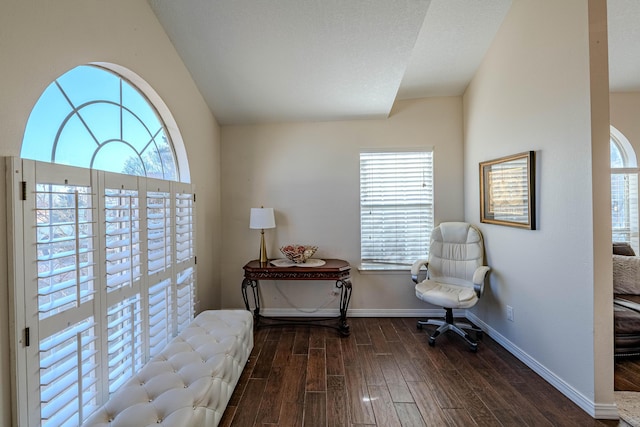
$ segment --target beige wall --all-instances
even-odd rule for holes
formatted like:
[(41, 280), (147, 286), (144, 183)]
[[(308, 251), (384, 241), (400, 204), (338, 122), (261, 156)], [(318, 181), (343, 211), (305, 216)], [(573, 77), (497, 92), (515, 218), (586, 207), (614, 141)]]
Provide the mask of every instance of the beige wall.
[(640, 93), (610, 93), (610, 104), (611, 124), (621, 132), (622, 132), (634, 148), (638, 160), (640, 161)]
[[(63, 73), (78, 65), (93, 62), (107, 62), (125, 67), (142, 77), (159, 94), (173, 114), (184, 140), (190, 163), (191, 179), (198, 191), (197, 206), (198, 224), (197, 235), (199, 296), (201, 309), (219, 307), (219, 226), (220, 222), (219, 201), (219, 127), (169, 40), (145, 0), (60, 0), (53, 2), (3, 0), (0, 9), (0, 126), (2, 133), (0, 156), (19, 156), (23, 132), (31, 109), (46, 86)], [(9, 343), (6, 267), (3, 261), (0, 265), (0, 312), (4, 318), (0, 323), (0, 425), (11, 426)], [(0, 241), (5, 241), (4, 212), (3, 206), (5, 193), (3, 185), (0, 191)], [(6, 260), (5, 247), (0, 248), (1, 259)]]
[[(473, 221), (479, 217), (477, 162), (535, 149), (537, 157), (537, 231), (531, 231), (486, 224), (482, 226), (492, 271), (486, 296), (473, 313), (492, 329), (494, 335), (508, 343), (512, 351), (526, 360), (584, 409), (594, 414), (596, 406), (609, 416), (613, 413), (612, 330), (610, 227), (595, 229), (594, 224), (610, 224), (610, 196), (608, 192), (608, 90), (604, 1), (566, 0), (520, 0), (514, 2), (488, 54), (464, 96), (465, 130), (465, 218)], [(514, 308), (514, 322), (506, 320), (506, 305)], [(594, 22), (589, 28), (589, 4), (593, 8)]]
[[(398, 149), (414, 147), (433, 147), (435, 162), (435, 221), (461, 220), (463, 215), (462, 170), (462, 104), (459, 96), (398, 102), (388, 119), (375, 120), (223, 127), (221, 132), (222, 150), (222, 208), (224, 248), (222, 258), (222, 299), (224, 307), (243, 307), (240, 289), (243, 264), (258, 257), (259, 231), (248, 229), (250, 208), (262, 205), (276, 209), (276, 229), (265, 231), (269, 257), (282, 257), (277, 248), (286, 243), (314, 244), (319, 246), (317, 257), (346, 258), (352, 265), (354, 288), (350, 310), (351, 315), (407, 313), (425, 308), (425, 304), (417, 300), (408, 271), (397, 274), (358, 274), (356, 267), (360, 260), (359, 211), (359, 153), (362, 148)], [(265, 282), (263, 288), (264, 307), (284, 309), (298, 308), (314, 310), (326, 302), (332, 283), (307, 285), (283, 282)]]

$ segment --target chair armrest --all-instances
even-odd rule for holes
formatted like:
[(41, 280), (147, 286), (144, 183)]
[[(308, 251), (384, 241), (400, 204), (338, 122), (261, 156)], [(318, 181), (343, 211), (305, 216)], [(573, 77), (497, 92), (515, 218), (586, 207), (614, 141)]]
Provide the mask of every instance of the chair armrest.
[(428, 260), (424, 259), (420, 260), (418, 260), (413, 263), (411, 269), (411, 273), (412, 279), (414, 283), (418, 283), (418, 275), (420, 270), (422, 266), (425, 266), (428, 270)]
[(486, 266), (478, 267), (474, 273), (472, 280), (474, 285), (474, 289), (478, 297), (481, 297), (484, 291), (484, 284), (486, 275), (490, 272), (490, 267)]

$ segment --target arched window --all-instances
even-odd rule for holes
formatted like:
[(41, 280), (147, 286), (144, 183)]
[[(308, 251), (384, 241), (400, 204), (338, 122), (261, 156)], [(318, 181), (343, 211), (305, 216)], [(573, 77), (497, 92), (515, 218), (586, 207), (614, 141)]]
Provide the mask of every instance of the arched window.
[(612, 231), (612, 238), (614, 242), (626, 242), (631, 244), (636, 253), (640, 253), (639, 237), (638, 192), (638, 167), (635, 152), (626, 137), (611, 125), (610, 143), (611, 187)]
[(179, 172), (171, 138), (163, 121), (157, 111), (141, 91), (120, 75), (97, 65), (81, 65), (67, 72), (48, 86), (33, 109), (27, 124), (22, 146), (21, 157), (41, 161), (175, 181), (179, 180)]
[(175, 335), (188, 326), (195, 313), (197, 267), (195, 237), (196, 197), (191, 183), (184, 145), (169, 110), (152, 88), (134, 73), (112, 64), (80, 65), (57, 78), (42, 94), (27, 121), (20, 159), (10, 159), (12, 173), (8, 175), (13, 223), (8, 245), (13, 253), (12, 292), (16, 300), (14, 318), (17, 330), (24, 330), (31, 344), (23, 345), (20, 333), (15, 336), (13, 360), (19, 381), (16, 390), (25, 425), (80, 425), (114, 392), (129, 380), (150, 358), (158, 354)]

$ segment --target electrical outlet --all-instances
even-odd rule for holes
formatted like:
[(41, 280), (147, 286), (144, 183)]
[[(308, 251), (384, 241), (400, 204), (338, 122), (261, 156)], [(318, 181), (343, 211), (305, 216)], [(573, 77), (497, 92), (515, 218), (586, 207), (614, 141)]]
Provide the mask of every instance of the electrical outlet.
[(332, 289), (330, 292), (330, 296), (336, 297), (337, 296), (340, 294), (340, 291), (336, 289)]
[(512, 307), (508, 305), (507, 306), (507, 319), (510, 321), (514, 321), (514, 312)]

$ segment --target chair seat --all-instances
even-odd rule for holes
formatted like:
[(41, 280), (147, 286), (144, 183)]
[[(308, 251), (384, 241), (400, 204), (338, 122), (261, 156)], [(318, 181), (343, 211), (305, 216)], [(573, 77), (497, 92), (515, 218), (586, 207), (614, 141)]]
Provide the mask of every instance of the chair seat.
[(433, 280), (427, 279), (415, 285), (416, 297), (431, 304), (447, 308), (469, 308), (477, 304), (478, 298), (473, 288), (457, 285), (442, 283)]

